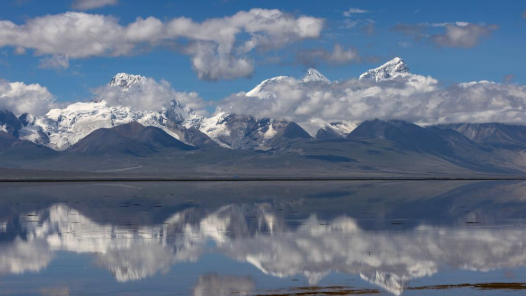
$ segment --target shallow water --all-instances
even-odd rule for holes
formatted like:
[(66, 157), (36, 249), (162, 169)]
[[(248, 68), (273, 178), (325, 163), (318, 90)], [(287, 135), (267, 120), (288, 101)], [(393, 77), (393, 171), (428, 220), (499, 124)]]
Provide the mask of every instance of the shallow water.
[(188, 183), (166, 182), (35, 184), (0, 184), (0, 295), (309, 295), (347, 295), (360, 294), (393, 295), (522, 295), (526, 292), (525, 278), (526, 272), (526, 182), (417, 181), (413, 182), (347, 182), (207, 182)]

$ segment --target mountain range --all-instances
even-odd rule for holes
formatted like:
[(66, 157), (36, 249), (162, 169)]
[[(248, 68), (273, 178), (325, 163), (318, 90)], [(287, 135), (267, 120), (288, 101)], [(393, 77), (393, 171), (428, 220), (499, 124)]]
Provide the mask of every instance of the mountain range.
[[(108, 103), (116, 90), (123, 97), (144, 94), (147, 90), (145, 76), (119, 73), (108, 84), (109, 91), (101, 93), (91, 101), (74, 103), (59, 109), (54, 109), (42, 116), (24, 114), (17, 116), (9, 110), (0, 110), (0, 167), (39, 170), (45, 169), (71, 171), (112, 172), (140, 174), (216, 175), (327, 176), (396, 176), (417, 175), (436, 176), (459, 175), (521, 175), (526, 168), (526, 126), (510, 125), (495, 123), (461, 123), (423, 127), (406, 121), (373, 119), (357, 124), (351, 120), (334, 122), (312, 119), (305, 123), (297, 123), (285, 119), (263, 118), (220, 111), (209, 117), (199, 115), (174, 97), (159, 111), (145, 110)], [(402, 59), (396, 58), (379, 67), (360, 75), (359, 80), (384, 81), (413, 75)], [(265, 100), (274, 97), (273, 86), (278, 82), (294, 78), (279, 76), (264, 81), (246, 93), (246, 97), (256, 100)], [(309, 69), (299, 84), (328, 84), (333, 83), (316, 69)]]

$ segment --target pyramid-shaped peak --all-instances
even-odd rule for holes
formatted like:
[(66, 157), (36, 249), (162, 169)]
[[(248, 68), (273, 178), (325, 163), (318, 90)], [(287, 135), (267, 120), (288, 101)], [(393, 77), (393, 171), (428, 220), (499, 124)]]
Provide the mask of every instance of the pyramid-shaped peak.
[(400, 76), (407, 76), (412, 75), (409, 70), (404, 60), (399, 57), (395, 57), (395, 58), (391, 60), (379, 67), (368, 71), (359, 76), (360, 80), (365, 79), (372, 79), (376, 81), (388, 80)]
[(317, 70), (313, 68), (309, 68), (311, 69), (308, 69), (306, 74), (304, 78), (303, 77), (303, 82), (319, 81), (322, 82), (328, 83), (331, 81), (327, 78)]
[(134, 85), (139, 84), (145, 77), (140, 75), (136, 75), (124, 73), (117, 73), (112, 79), (109, 84), (111, 86), (115, 86), (120, 87), (125, 90), (127, 90)]
[(397, 64), (401, 63), (405, 64), (405, 63), (402, 58), (398, 57), (396, 57), (394, 58), (385, 64)]

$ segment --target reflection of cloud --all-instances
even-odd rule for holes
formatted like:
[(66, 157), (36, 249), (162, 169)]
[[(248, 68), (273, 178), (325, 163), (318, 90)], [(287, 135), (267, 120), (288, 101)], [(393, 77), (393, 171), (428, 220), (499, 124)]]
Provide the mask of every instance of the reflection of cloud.
[[(53, 251), (64, 251), (97, 254), (98, 264), (112, 272), (119, 282), (136, 280), (167, 272), (174, 264), (184, 261), (195, 261), (200, 257), (208, 241), (213, 241), (216, 251), (242, 262), (250, 263), (266, 274), (280, 277), (305, 276), (313, 286), (332, 272), (360, 275), (363, 279), (396, 295), (400, 295), (411, 279), (433, 275), (443, 268), (485, 271), (496, 269), (509, 269), (526, 265), (526, 230), (521, 229), (456, 228), (420, 226), (411, 231), (380, 232), (363, 231), (354, 219), (345, 216), (330, 220), (321, 220), (315, 215), (300, 221), (299, 227), (291, 227), (285, 223), (283, 211), (276, 215), (268, 203), (252, 206), (236, 204), (222, 207), (215, 211), (207, 214), (193, 210), (185, 210), (170, 216), (162, 225), (146, 226), (123, 226), (99, 224), (79, 212), (64, 205), (56, 205), (30, 216), (40, 223), (21, 220), (20, 230), (25, 240), (17, 238), (5, 247), (0, 248), (0, 273), (22, 273), (28, 271), (39, 271), (51, 261)], [(249, 291), (254, 287), (251, 280), (208, 275), (201, 277), (194, 290), (194, 295), (208, 295), (209, 291), (227, 293)], [(13, 229), (9, 221), (6, 228)]]
[[(155, 226), (141, 226), (137, 227), (106, 225), (99, 224), (75, 210), (67, 206), (59, 204), (37, 213), (31, 213), (32, 221), (21, 219), (20, 232), (24, 233), (25, 239), (16, 238), (12, 244), (7, 247), (0, 247), (0, 273), (23, 273), (27, 271), (39, 271), (50, 263), (52, 256), (52, 251), (66, 251), (78, 253), (91, 253), (98, 254), (98, 260), (99, 264), (109, 269), (115, 276), (117, 280), (122, 282), (144, 278), (160, 272), (166, 272), (175, 262), (197, 260), (207, 237), (202, 236), (195, 236), (195, 230), (185, 225), (184, 212), (178, 213), (183, 219), (168, 219), (173, 222)], [(179, 235), (167, 235), (176, 233)]]
[(369, 232), (360, 230), (354, 220), (349, 218), (340, 218), (327, 223), (313, 216), (295, 231), (282, 236), (258, 236), (253, 238), (236, 240), (228, 244), (220, 246), (220, 250), (241, 261), (249, 262), (265, 273), (280, 277), (286, 277), (302, 274), (306, 276), (311, 284), (315, 284), (321, 279), (318, 275), (335, 271), (351, 274), (358, 274), (363, 278), (395, 294), (400, 294), (410, 279), (433, 275), (441, 268), (446, 267), (479, 271), (486, 271), (499, 268), (511, 268), (526, 265), (526, 252), (521, 246), (526, 244), (526, 230), (457, 229), (420, 227), (416, 231), (392, 232)]
[(22, 274), (26, 272), (38, 272), (49, 264), (53, 258), (53, 254), (48, 248), (44, 241), (38, 240), (28, 242), (17, 238), (16, 240), (9, 245), (0, 245), (0, 274)]
[(159, 272), (166, 273), (175, 262), (172, 252), (168, 249), (159, 244), (150, 244), (146, 245), (141, 243), (130, 245), (130, 248), (120, 249), (111, 249), (106, 253), (98, 256), (98, 263), (111, 271), (111, 272), (119, 282), (125, 282), (137, 280), (152, 276)]
[(199, 277), (199, 281), (194, 288), (193, 296), (207, 296), (238, 295), (247, 295), (254, 290), (254, 283), (252, 279), (247, 277), (227, 276), (222, 276), (215, 274), (208, 274)]

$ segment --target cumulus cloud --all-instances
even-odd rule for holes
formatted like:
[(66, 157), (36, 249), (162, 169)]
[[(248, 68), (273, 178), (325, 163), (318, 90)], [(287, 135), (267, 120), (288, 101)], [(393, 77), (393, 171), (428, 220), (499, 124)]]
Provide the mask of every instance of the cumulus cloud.
[(180, 40), (186, 45), (178, 47), (181, 52), (191, 56), (193, 68), (201, 79), (213, 80), (222, 79), (232, 79), (250, 76), (254, 70), (254, 62), (248, 55), (256, 49), (260, 51), (280, 48), (300, 40), (319, 37), (324, 24), (323, 19), (306, 16), (296, 17), (278, 10), (254, 9), (247, 11), (241, 11), (231, 16), (209, 19), (199, 23), (183, 16), (167, 21), (162, 21), (154, 17), (138, 18), (133, 22), (122, 26), (115, 17), (77, 12), (71, 12), (55, 15), (50, 15), (29, 19), (22, 26), (9, 21), (0, 21), (0, 47), (10, 46), (15, 48), (18, 53), (23, 54), (26, 49), (32, 49), (37, 56), (67, 57), (71, 59), (87, 58), (97, 56), (118, 56), (134, 54), (139, 51), (159, 46), (168, 46)]
[[(412, 37), (417, 41), (426, 38), (439, 47), (464, 48), (469, 48), (477, 46), (482, 38), (490, 36), (492, 32), (499, 27), (495, 25), (476, 24), (464, 22), (456, 22), (454, 23), (431, 23), (409, 24), (399, 23), (392, 28), (393, 31), (402, 33), (407, 36)], [(446, 31), (438, 34), (431, 34), (429, 31), (430, 28), (444, 28)]]
[(361, 14), (368, 13), (369, 11), (357, 8), (350, 8), (350, 9), (344, 12), (343, 15), (347, 17), (349, 17), (354, 14)]
[(416, 75), (407, 75), (379, 82), (353, 79), (322, 84), (318, 83), (307, 83), (294, 78), (286, 78), (267, 85), (263, 91), (273, 94), (263, 99), (249, 97), (243, 92), (227, 97), (218, 104), (218, 111), (222, 111), (252, 115), (258, 118), (268, 117), (291, 120), (306, 125), (313, 119), (319, 119), (327, 122), (346, 121), (357, 123), (374, 118), (387, 119), (398, 119), (425, 124), (432, 124), (462, 122), (497, 122), (526, 124), (526, 86), (511, 84), (502, 84), (484, 81), (458, 84), (443, 88), (435, 78)]
[(254, 62), (246, 57), (236, 57), (230, 54), (224, 55), (220, 55), (216, 54), (217, 50), (217, 45), (209, 42), (195, 42), (185, 48), (185, 52), (188, 54), (193, 55), (192, 60), (193, 69), (197, 72), (199, 80), (200, 79), (213, 81), (221, 79), (233, 79), (241, 77), (248, 77), (254, 72)]
[(298, 52), (297, 57), (299, 63), (312, 67), (315, 67), (318, 63), (323, 62), (335, 65), (340, 65), (359, 61), (360, 57), (358, 52), (356, 48), (351, 47), (347, 49), (338, 44), (335, 44), (332, 52), (329, 51), (323, 48), (318, 49), (304, 50)]
[(73, 10), (74, 9), (81, 10), (88, 10), (92, 9), (99, 8), (110, 5), (116, 5), (118, 4), (118, 0), (75, 0), (72, 5)]
[(145, 110), (160, 111), (164, 108), (168, 107), (174, 99), (178, 102), (192, 109), (197, 113), (202, 115), (206, 115), (205, 106), (208, 104), (195, 92), (179, 92), (173, 89), (169, 82), (162, 80), (158, 82), (151, 78), (139, 76), (139, 80), (128, 88), (124, 88), (118, 84), (114, 85), (106, 85), (93, 90), (93, 92), (100, 100), (104, 100), (111, 106), (122, 106), (131, 107), (140, 110)]
[(21, 82), (10, 82), (0, 79), (0, 109), (6, 109), (18, 115), (25, 113), (29, 113), (35, 115), (40, 115), (44, 114), (57, 104), (54, 97), (47, 88), (37, 84), (30, 84), (28, 85)]

